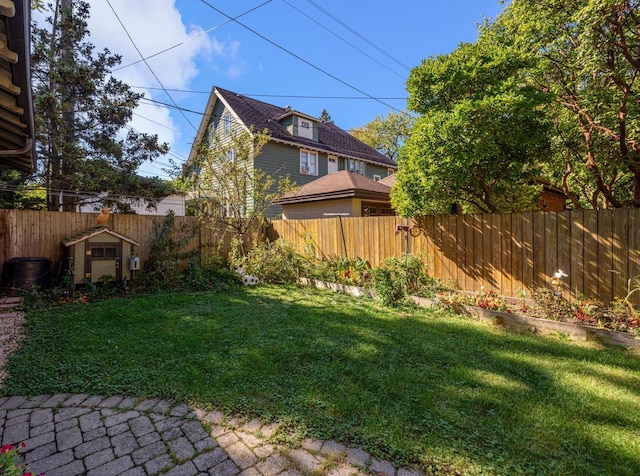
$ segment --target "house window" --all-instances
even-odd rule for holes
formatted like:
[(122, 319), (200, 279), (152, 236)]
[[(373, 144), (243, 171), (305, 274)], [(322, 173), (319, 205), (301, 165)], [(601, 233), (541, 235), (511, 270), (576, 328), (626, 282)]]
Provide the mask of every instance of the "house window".
[(365, 162), (361, 160), (353, 159), (349, 159), (349, 166), (348, 170), (351, 172), (361, 175), (365, 176)]
[(233, 149), (228, 150), (227, 155), (229, 161), (234, 161), (235, 157), (235, 149), (231, 148)]
[(375, 175), (374, 173), (373, 178), (374, 181), (379, 181), (381, 180), (381, 176), (379, 175)]
[(300, 153), (300, 172), (303, 174), (316, 175), (318, 174), (317, 170), (318, 156), (316, 152), (301, 150)]
[(224, 121), (224, 130), (225, 134), (229, 134), (231, 130), (231, 117), (229, 113), (225, 114), (223, 119)]

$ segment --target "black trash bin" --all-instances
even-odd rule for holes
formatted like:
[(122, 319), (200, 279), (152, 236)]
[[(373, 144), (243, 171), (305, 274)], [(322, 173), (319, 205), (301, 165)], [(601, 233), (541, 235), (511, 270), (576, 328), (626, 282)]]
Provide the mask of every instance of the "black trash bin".
[(11, 289), (19, 289), (31, 291), (34, 285), (42, 289), (50, 288), (51, 278), (51, 260), (43, 257), (17, 257), (4, 262), (2, 273), (2, 286)]

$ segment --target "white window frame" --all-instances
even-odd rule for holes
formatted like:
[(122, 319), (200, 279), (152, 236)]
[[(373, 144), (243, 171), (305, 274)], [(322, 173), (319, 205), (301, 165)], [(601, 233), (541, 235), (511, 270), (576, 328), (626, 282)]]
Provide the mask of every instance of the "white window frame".
[(301, 174), (318, 176), (318, 152), (308, 150), (300, 149), (300, 172)]
[(365, 176), (365, 163), (363, 160), (355, 159), (350, 159), (352, 158), (348, 159), (347, 169), (350, 173), (351, 172), (364, 176)]
[(231, 114), (226, 112), (223, 116), (224, 130), (225, 134), (230, 134), (231, 130)]
[(376, 182), (381, 180), (381, 176), (376, 174), (373, 175), (373, 180), (376, 181)]

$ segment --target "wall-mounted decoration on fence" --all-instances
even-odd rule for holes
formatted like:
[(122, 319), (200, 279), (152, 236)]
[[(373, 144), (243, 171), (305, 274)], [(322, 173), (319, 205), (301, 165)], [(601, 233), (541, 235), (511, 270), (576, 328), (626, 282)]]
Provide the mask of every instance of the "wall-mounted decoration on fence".
[[(66, 248), (69, 265), (74, 284), (81, 284), (86, 281), (94, 283), (103, 280), (116, 281), (131, 280), (132, 272), (139, 268), (140, 262), (136, 255), (135, 247), (139, 246), (139, 242), (104, 227), (96, 227), (62, 241)], [(136, 260), (132, 268), (131, 257), (135, 257)], [(127, 264), (123, 264), (123, 257), (129, 260)]]

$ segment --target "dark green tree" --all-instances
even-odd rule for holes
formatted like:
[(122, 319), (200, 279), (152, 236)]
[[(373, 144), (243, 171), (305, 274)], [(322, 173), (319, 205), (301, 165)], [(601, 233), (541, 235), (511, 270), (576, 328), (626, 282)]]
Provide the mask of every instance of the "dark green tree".
[(331, 116), (326, 109), (323, 109), (319, 118), (320, 120), (321, 121), (325, 123), (333, 123)]
[(548, 152), (548, 126), (541, 108), (547, 101), (546, 96), (527, 84), (525, 80), (530, 65), (527, 58), (508, 48), (497, 48), (492, 36), (484, 33), (476, 44), (463, 44), (450, 54), (428, 59), (412, 70), (408, 81), (409, 109), (418, 113), (411, 134), (400, 155), (397, 185), (392, 194), (393, 205), (403, 216), (433, 213), (448, 213), (452, 203), (459, 203), (467, 211), (506, 212), (534, 207), (539, 189), (533, 183)]
[(154, 159), (168, 151), (167, 144), (159, 144), (157, 136), (130, 130), (123, 134), (142, 95), (133, 92), (129, 86), (110, 75), (112, 70), (122, 59), (107, 49), (98, 52), (86, 38), (90, 35), (86, 24), (90, 13), (87, 1), (57, 0), (52, 6), (45, 28), (34, 24), (32, 31), (32, 68), (39, 178), (48, 191), (47, 202), (49, 210), (73, 210), (78, 198), (73, 191), (92, 192), (109, 192), (114, 195), (128, 195), (160, 198), (168, 193), (167, 185), (158, 180), (144, 180), (136, 177), (136, 171), (141, 164)]

